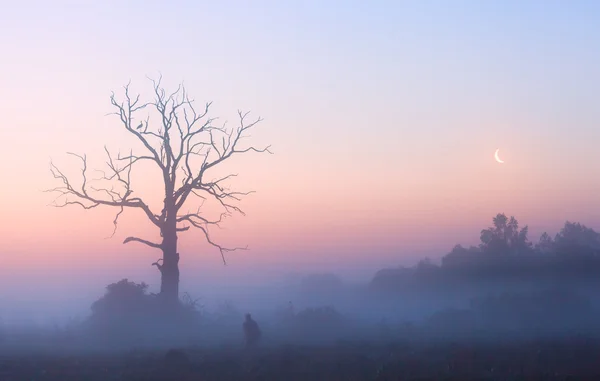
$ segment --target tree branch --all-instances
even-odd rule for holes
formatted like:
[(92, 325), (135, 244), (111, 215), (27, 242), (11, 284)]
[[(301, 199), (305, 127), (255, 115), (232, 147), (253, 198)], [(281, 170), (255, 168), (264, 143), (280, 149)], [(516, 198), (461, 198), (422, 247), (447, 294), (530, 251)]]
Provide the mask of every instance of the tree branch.
[[(60, 193), (51, 205), (58, 207), (64, 207), (68, 205), (78, 205), (86, 209), (91, 209), (101, 205), (110, 206), (120, 208), (139, 208), (145, 213), (152, 223), (159, 226), (158, 218), (150, 209), (148, 205), (139, 198), (135, 197), (130, 197), (132, 193), (130, 177), (131, 166), (128, 167), (126, 177), (121, 176), (125, 169), (116, 167), (113, 162), (110, 153), (106, 150), (109, 158), (108, 165), (112, 171), (112, 175), (103, 175), (99, 180), (111, 181), (116, 180), (125, 190), (123, 194), (114, 190), (114, 188), (108, 189), (105, 188), (101, 189), (90, 187), (92, 190), (107, 193), (110, 199), (101, 198), (91, 194), (88, 188), (87, 169), (87, 159), (85, 155), (83, 156), (71, 153), (68, 153), (79, 158), (82, 162), (82, 169), (81, 171), (82, 179), (80, 188), (76, 188), (62, 171), (51, 162), (50, 167), (51, 172), (54, 177), (62, 182), (62, 186), (47, 190), (46, 192)], [(65, 199), (61, 204), (56, 202), (64, 195)], [(119, 214), (112, 223), (116, 224)], [(69, 199), (69, 196), (76, 199), (75, 201)], [(83, 201), (88, 201), (85, 205)]]
[(129, 236), (131, 237), (127, 237), (123, 242), (123, 244), (126, 244), (130, 242), (137, 242), (142, 243), (148, 246), (159, 249), (161, 248), (161, 245), (156, 243), (151, 242), (147, 240), (136, 237)]
[[(229, 133), (226, 129), (226, 123), (220, 128), (213, 127), (208, 130), (210, 139), (210, 142), (201, 142), (205, 146), (211, 145), (212, 151), (217, 153), (217, 157), (212, 160), (208, 160), (211, 151), (206, 152), (199, 171), (194, 175), (189, 165), (186, 166), (187, 177), (183, 184), (175, 193), (177, 210), (181, 208), (193, 190), (197, 190), (204, 191), (210, 194), (215, 198), (228, 210), (234, 210), (241, 213), (241, 210), (231, 205), (225, 205), (222, 200), (228, 198), (233, 198), (239, 201), (240, 200), (232, 196), (243, 196), (252, 192), (225, 192), (218, 183), (238, 175), (232, 174), (215, 181), (204, 183), (203, 179), (207, 170), (215, 167), (234, 155), (249, 152), (268, 153), (273, 154), (270, 150), (270, 146), (261, 149), (251, 146), (241, 150), (237, 148), (240, 140), (245, 136), (242, 135), (263, 120), (259, 117), (250, 123), (246, 123), (245, 121), (249, 113), (238, 112), (240, 120), (240, 125), (234, 130)], [(221, 139), (220, 148), (214, 137), (216, 133), (222, 134)], [(187, 157), (196, 153), (187, 152)]]
[(124, 207), (120, 207), (120, 208), (113, 221), (114, 227), (112, 234), (108, 237), (106, 238), (113, 238), (116, 233), (118, 226), (118, 220), (121, 215), (124, 211)]
[[(246, 247), (227, 248), (220, 245), (214, 242), (210, 237), (209, 231), (206, 226), (204, 226), (193, 218), (184, 216), (185, 217), (181, 217), (182, 222), (183, 221), (189, 222), (193, 227), (198, 229), (202, 231), (207, 241), (210, 245), (219, 249), (222, 259), (224, 265), (226, 265), (225, 253), (234, 251), (239, 250), (246, 250), (248, 249), (247, 245)], [(199, 217), (194, 215), (197, 219)]]
[[(269, 146), (258, 148), (251, 145), (243, 147), (241, 142), (252, 128), (262, 121), (261, 117), (249, 121), (249, 112), (238, 111), (239, 125), (229, 129), (227, 122), (216, 124), (217, 118), (208, 116), (212, 102), (208, 102), (198, 107), (188, 94), (182, 82), (173, 93), (167, 93), (161, 85), (162, 75), (156, 80), (151, 78), (154, 100), (144, 103), (140, 101), (140, 95), (131, 96), (129, 83), (124, 86), (124, 100), (118, 102), (113, 91), (110, 97), (110, 102), (115, 111), (110, 114), (118, 116), (122, 126), (142, 144), (145, 152), (136, 155), (132, 150), (126, 155), (117, 154), (114, 158), (105, 146), (107, 168), (98, 179), (88, 179), (88, 165), (86, 156), (69, 153), (82, 161), (81, 184), (71, 182), (65, 174), (51, 162), (50, 169), (55, 179), (60, 180), (61, 186), (48, 190), (59, 194), (52, 204), (57, 207), (77, 205), (85, 209), (91, 209), (102, 205), (118, 208), (113, 222), (114, 228), (111, 237), (115, 235), (120, 217), (128, 207), (141, 209), (150, 221), (161, 230), (161, 236), (167, 225), (174, 222), (176, 232), (184, 232), (193, 227), (201, 230), (210, 245), (218, 248), (226, 265), (224, 252), (247, 249), (243, 248), (228, 249), (212, 241), (209, 232), (209, 226), (217, 226), (234, 212), (245, 215), (236, 203), (242, 200), (243, 196), (253, 193), (230, 189), (227, 183), (238, 175), (231, 174), (209, 179), (207, 174), (235, 155), (252, 152), (272, 154)], [(154, 213), (142, 199), (134, 196), (131, 181), (132, 169), (138, 162), (153, 162), (161, 170), (164, 193), (163, 206), (160, 214)], [(204, 199), (211, 198), (223, 208), (217, 219), (209, 219), (201, 214), (202, 204), (195, 213), (180, 213), (189, 198), (195, 196)], [(124, 242), (139, 242), (154, 248), (162, 248), (159, 244), (135, 237), (128, 237)], [(151, 126), (149, 115), (138, 115), (149, 110), (159, 115), (156, 124)]]
[(163, 260), (162, 258), (159, 258), (156, 262), (152, 263), (152, 266), (156, 266), (158, 270), (162, 273), (162, 264), (160, 262), (164, 261)]

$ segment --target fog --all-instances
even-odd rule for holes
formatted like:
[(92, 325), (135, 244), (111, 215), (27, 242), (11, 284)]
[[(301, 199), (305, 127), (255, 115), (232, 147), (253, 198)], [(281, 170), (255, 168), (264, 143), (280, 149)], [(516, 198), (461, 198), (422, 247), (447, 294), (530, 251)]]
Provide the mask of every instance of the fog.
[[(538, 244), (531, 252), (512, 259), (487, 257), (485, 265), (470, 263), (453, 268), (450, 261), (462, 252), (456, 248), (438, 261), (423, 260), (410, 266), (395, 266), (372, 273), (341, 273), (274, 268), (254, 272), (246, 277), (235, 266), (223, 267), (221, 271), (238, 276), (224, 277), (217, 272), (202, 280), (189, 280), (182, 283), (182, 303), (188, 307), (175, 324), (156, 310), (151, 294), (159, 290), (148, 286), (147, 295), (129, 292), (141, 280), (131, 277), (110, 295), (103, 296), (105, 286), (121, 279), (102, 283), (101, 275), (88, 283), (71, 283), (69, 279), (40, 288), (44, 279), (23, 279), (38, 286), (36, 292), (27, 289), (1, 301), (2, 350), (49, 350), (53, 351), (120, 350), (135, 348), (165, 348), (188, 345), (215, 348), (241, 348), (243, 337), (241, 327), (245, 313), (251, 313), (263, 331), (262, 347), (286, 345), (327, 345), (342, 342), (419, 342), (467, 340), (484, 341), (517, 340), (578, 335), (592, 337), (600, 333), (598, 295), (600, 281), (594, 275), (594, 266), (599, 269), (596, 254), (584, 256), (585, 245), (578, 247), (581, 253), (567, 261), (552, 262), (552, 255), (541, 256)], [(593, 233), (590, 245), (600, 243), (593, 230), (580, 226), (580, 230)], [(93, 309), (91, 304), (103, 298), (104, 307)], [(482, 244), (477, 255), (484, 255), (487, 246)], [(557, 251), (562, 238), (557, 235)], [(469, 270), (470, 265), (477, 267), (478, 271)]]
[(230, 264), (203, 268), (196, 262), (182, 264), (179, 305), (169, 307), (164, 304), (154, 268), (123, 267), (118, 274), (107, 270), (61, 278), (55, 276), (39, 277), (3, 277), (3, 290), (9, 290), (0, 301), (2, 324), (0, 347), (2, 351), (46, 351), (70, 353), (74, 351), (118, 351), (136, 349), (164, 349), (191, 346), (216, 349), (242, 349), (244, 340), (242, 326), (246, 314), (250, 314), (262, 331), (260, 346), (266, 348), (294, 345), (324, 346), (345, 343), (373, 344), (450, 342), (499, 342), (572, 337), (600, 338), (600, 277), (600, 233), (584, 225), (567, 221), (556, 235), (543, 234), (535, 244), (529, 241), (527, 226), (520, 226), (516, 218), (498, 214), (492, 220), (492, 226), (480, 231), (480, 245), (467, 247), (458, 245), (434, 259), (425, 258), (387, 266), (380, 262), (365, 266), (350, 262), (339, 266), (263, 264), (245, 265), (234, 257)]
[[(266, 263), (252, 264), (253, 251), (249, 251), (244, 262), (235, 255), (231, 255), (226, 266), (219, 262), (206, 264), (201, 260), (190, 258), (183, 262), (182, 269), (181, 291), (202, 299), (207, 306), (215, 305), (220, 301), (229, 300), (246, 305), (252, 309), (252, 303), (260, 301), (267, 304), (266, 298), (275, 302), (289, 299), (288, 288), (305, 276), (316, 273), (331, 273), (340, 277), (347, 284), (367, 284), (379, 269), (401, 265), (414, 265), (419, 259), (412, 253), (396, 254), (394, 258), (335, 264), (314, 263), (310, 264), (295, 263), (292, 259), (280, 264)], [(18, 292), (5, 292), (0, 294), (0, 317), (4, 323), (62, 324), (74, 318), (82, 318), (90, 314), (90, 305), (103, 294), (106, 285), (124, 278), (137, 282), (147, 282), (150, 292), (158, 292), (160, 288), (160, 278), (155, 268), (148, 266), (148, 261), (138, 262), (124, 261), (116, 268), (80, 267), (72, 271), (40, 272), (0, 270), (0, 288), (4, 290), (18, 290)]]

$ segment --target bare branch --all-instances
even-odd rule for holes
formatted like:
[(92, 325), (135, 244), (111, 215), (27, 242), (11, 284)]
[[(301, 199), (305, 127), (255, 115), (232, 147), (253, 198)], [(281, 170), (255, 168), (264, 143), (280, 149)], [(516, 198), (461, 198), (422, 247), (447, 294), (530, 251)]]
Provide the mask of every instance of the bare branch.
[(162, 271), (162, 264), (160, 262), (164, 261), (163, 260), (162, 258), (159, 258), (156, 262), (152, 263), (152, 266), (156, 266), (161, 273)]
[[(182, 207), (189, 195), (194, 190), (200, 190), (208, 193), (218, 200), (228, 212), (235, 211), (243, 214), (240, 208), (222, 201), (225, 199), (231, 199), (240, 200), (238, 196), (248, 195), (253, 192), (226, 192), (222, 187), (218, 186), (220, 182), (236, 175), (230, 175), (215, 181), (204, 183), (203, 178), (207, 170), (214, 167), (223, 162), (235, 154), (239, 154), (253, 151), (261, 153), (266, 152), (272, 154), (270, 150), (270, 146), (261, 149), (251, 146), (244, 149), (238, 149), (237, 145), (242, 138), (244, 133), (263, 120), (259, 117), (250, 123), (246, 123), (245, 120), (249, 113), (238, 112), (240, 123), (236, 130), (228, 133), (224, 124), (222, 128), (212, 128), (208, 130), (210, 139), (209, 144), (213, 151), (217, 153), (217, 158), (211, 161), (208, 160), (209, 153), (207, 153), (200, 169), (195, 176), (191, 175), (192, 171), (188, 164), (186, 168), (186, 173), (188, 173), (188, 178), (180, 188), (175, 193), (177, 202), (176, 203), (178, 210)], [(220, 146), (219, 146), (212, 131), (218, 132), (222, 135)], [(189, 152), (187, 156), (192, 155)]]
[[(198, 229), (202, 231), (207, 241), (210, 245), (219, 249), (222, 259), (224, 265), (226, 265), (225, 253), (234, 251), (239, 250), (246, 250), (248, 249), (247, 245), (246, 247), (227, 248), (215, 243), (211, 238), (205, 222), (204, 226), (201, 222), (196, 221), (193, 217), (184, 216), (180, 220), (189, 222), (193, 227)], [(193, 216), (197, 218), (199, 216)]]
[[(79, 189), (75, 188), (64, 173), (51, 162), (50, 169), (55, 179), (61, 180), (63, 186), (47, 190), (47, 192), (55, 192), (59, 193), (58, 197), (53, 201), (53, 206), (60, 207), (64, 207), (68, 205), (78, 205), (86, 209), (91, 209), (101, 205), (110, 206), (120, 208), (138, 208), (144, 211), (147, 216), (155, 225), (159, 226), (159, 222), (157, 217), (150, 209), (148, 205), (139, 198), (130, 196), (132, 192), (130, 184), (130, 165), (127, 174), (127, 178), (122, 176), (123, 169), (116, 167), (113, 162), (109, 152), (106, 150), (109, 158), (108, 164), (113, 173), (108, 176), (103, 176), (100, 180), (117, 180), (125, 189), (125, 193), (121, 194), (112, 189), (100, 189), (93, 187), (89, 189), (103, 192), (109, 194), (109, 199), (101, 198), (91, 194), (88, 189), (87, 170), (87, 160), (85, 156), (69, 153), (79, 158), (82, 162), (81, 176), (82, 176), (81, 186)], [(65, 196), (66, 200), (61, 203), (56, 203), (61, 196)], [(69, 196), (76, 199), (75, 201), (69, 200)]]
[(137, 242), (142, 243), (146, 245), (151, 247), (160, 249), (162, 245), (154, 243), (147, 240), (136, 237), (128, 237), (124, 240), (123, 244), (126, 244), (130, 242)]
[[(162, 74), (156, 79), (149, 78), (152, 84), (152, 100), (144, 103), (139, 95), (131, 95), (129, 83), (123, 87), (123, 100), (118, 100), (112, 92), (109, 100), (114, 110), (110, 115), (116, 115), (124, 129), (143, 146), (143, 152), (112, 155), (105, 146), (106, 168), (98, 171), (102, 175), (96, 179), (88, 179), (88, 164), (86, 155), (68, 153), (81, 161), (81, 182), (73, 182), (51, 162), (50, 169), (55, 179), (61, 182), (60, 186), (47, 191), (59, 193), (52, 205), (59, 207), (77, 205), (85, 209), (107, 206), (116, 208), (117, 212), (113, 221), (114, 228), (110, 238), (116, 234), (119, 219), (127, 208), (141, 209), (155, 226), (159, 228), (162, 238), (166, 240), (164, 232), (184, 232), (193, 227), (201, 230), (209, 244), (219, 249), (225, 265), (225, 252), (247, 248), (228, 249), (214, 242), (209, 235), (209, 227), (220, 227), (221, 221), (235, 213), (245, 215), (237, 203), (254, 191), (230, 190), (229, 182), (236, 178), (237, 174), (214, 176), (208, 173), (221, 167), (221, 163), (236, 155), (251, 152), (273, 154), (269, 146), (261, 148), (241, 143), (249, 134), (252, 128), (263, 120), (260, 116), (255, 119), (249, 119), (250, 113), (238, 111), (238, 125), (232, 127), (226, 122), (216, 124), (217, 118), (209, 116), (212, 101), (199, 105), (190, 98), (182, 82), (173, 92), (166, 92), (162, 85)], [(158, 215), (139, 197), (135, 197), (131, 179), (132, 168), (139, 162), (151, 162), (160, 169), (162, 183), (160, 187), (164, 194), (162, 209)], [(194, 212), (181, 213), (187, 200), (194, 197), (216, 201), (221, 210), (217, 219), (208, 218), (201, 213), (203, 204)], [(162, 248), (163, 245), (135, 237), (127, 237), (123, 243), (138, 242), (154, 248)], [(151, 123), (149, 112), (155, 113), (159, 118)]]
[(114, 227), (112, 234), (108, 237), (106, 238), (113, 238), (116, 233), (118, 225), (118, 220), (120, 216), (124, 211), (124, 207), (120, 207), (119, 211), (116, 215), (113, 221)]
[(151, 103), (146, 103), (142, 105), (138, 106), (139, 95), (132, 103), (129, 93), (129, 84), (125, 88), (125, 94), (127, 102), (118, 103), (113, 92), (110, 98), (112, 105), (118, 110), (113, 114), (118, 115), (125, 129), (136, 137), (152, 155), (156, 164), (163, 170), (164, 166), (156, 149), (149, 142), (145, 135), (151, 135), (154, 133), (148, 132), (147, 128), (148, 124), (146, 124), (146, 129), (142, 130), (143, 124), (142, 122), (138, 127), (132, 127), (132, 114), (147, 107)]

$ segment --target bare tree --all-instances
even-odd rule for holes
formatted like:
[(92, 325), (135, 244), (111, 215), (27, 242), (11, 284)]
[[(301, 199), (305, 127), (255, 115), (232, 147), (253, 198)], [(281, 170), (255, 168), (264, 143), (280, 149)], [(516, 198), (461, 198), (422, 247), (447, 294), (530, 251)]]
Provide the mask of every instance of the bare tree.
[[(113, 236), (116, 230), (119, 218), (126, 209), (140, 209), (160, 232), (161, 242), (152, 242), (146, 239), (130, 236), (123, 243), (137, 242), (162, 251), (162, 257), (154, 263), (161, 275), (161, 294), (165, 300), (174, 303), (178, 301), (179, 287), (179, 254), (177, 248), (179, 233), (193, 229), (199, 230), (210, 244), (219, 250), (224, 264), (226, 252), (246, 248), (226, 248), (212, 240), (208, 230), (211, 225), (217, 225), (226, 217), (234, 213), (245, 214), (236, 204), (242, 197), (252, 192), (231, 191), (226, 184), (235, 174), (209, 179), (209, 173), (232, 156), (253, 151), (270, 153), (269, 146), (259, 149), (252, 146), (241, 147), (240, 141), (247, 137), (245, 133), (261, 121), (261, 117), (248, 121), (248, 113), (238, 112), (240, 125), (231, 129), (226, 128), (226, 123), (216, 127), (216, 118), (207, 117), (211, 102), (198, 111), (181, 83), (174, 93), (167, 93), (161, 85), (162, 76), (158, 81), (152, 79), (155, 100), (145, 103), (140, 102), (140, 95), (130, 96), (129, 85), (124, 86), (124, 100), (120, 103), (112, 92), (110, 99), (112, 106), (117, 110), (111, 115), (117, 115), (126, 131), (132, 135), (143, 144), (145, 153), (113, 156), (105, 146), (108, 168), (99, 179), (88, 179), (88, 165), (86, 155), (70, 153), (82, 162), (81, 181), (76, 185), (58, 168), (51, 162), (50, 167), (54, 178), (60, 180), (62, 185), (48, 191), (60, 193), (52, 205), (59, 207), (77, 205), (86, 209), (108, 206), (116, 209)], [(165, 196), (162, 209), (158, 214), (142, 199), (133, 195), (131, 173), (134, 166), (145, 161), (158, 167), (162, 176), (161, 182)], [(219, 218), (211, 220), (202, 214), (200, 207), (194, 212), (183, 212), (186, 201), (197, 197), (203, 201), (209, 198), (215, 201), (222, 209)], [(160, 120), (155, 128), (150, 126), (149, 111), (155, 111)], [(145, 120), (134, 118), (148, 110)]]

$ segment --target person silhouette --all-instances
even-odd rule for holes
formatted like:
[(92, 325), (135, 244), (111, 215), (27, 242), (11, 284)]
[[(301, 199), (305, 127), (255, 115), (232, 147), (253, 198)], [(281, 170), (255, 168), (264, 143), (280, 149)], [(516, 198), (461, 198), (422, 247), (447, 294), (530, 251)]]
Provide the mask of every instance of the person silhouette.
[(256, 345), (261, 336), (261, 331), (256, 321), (252, 319), (251, 314), (247, 313), (245, 316), (245, 321), (243, 324), (243, 328), (245, 337), (245, 341), (246, 347), (252, 347)]

